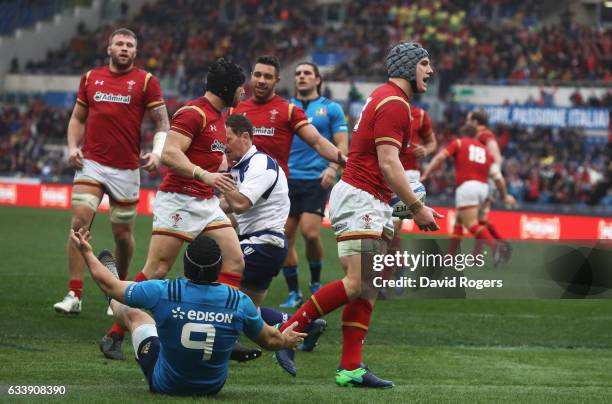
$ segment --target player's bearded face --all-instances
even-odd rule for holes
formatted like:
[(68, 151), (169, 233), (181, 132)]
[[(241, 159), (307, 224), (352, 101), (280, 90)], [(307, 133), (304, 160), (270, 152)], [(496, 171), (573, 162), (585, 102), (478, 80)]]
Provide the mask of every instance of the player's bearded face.
[(279, 80), (275, 67), (270, 65), (262, 64), (256, 64), (251, 76), (251, 84), (254, 98), (259, 101), (265, 101), (271, 97), (274, 91), (275, 87)]
[(420, 60), (416, 68), (416, 77), (417, 89), (419, 93), (423, 93), (427, 91), (427, 83), (433, 74), (434, 73), (430, 62), (428, 58), (423, 58), (425, 59)]
[(136, 55), (136, 39), (130, 36), (121, 35), (117, 35), (112, 38), (112, 41), (108, 48), (108, 53), (111, 59), (113, 65), (120, 69), (125, 69), (130, 67), (133, 65)]

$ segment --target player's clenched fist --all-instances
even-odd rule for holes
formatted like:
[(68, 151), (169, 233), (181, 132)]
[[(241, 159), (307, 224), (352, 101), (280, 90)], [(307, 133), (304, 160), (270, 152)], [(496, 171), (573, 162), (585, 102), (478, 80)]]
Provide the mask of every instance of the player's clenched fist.
[(82, 151), (78, 148), (70, 148), (69, 151), (68, 161), (71, 167), (75, 168), (76, 169), (82, 169), (83, 167), (83, 156)]
[(149, 172), (151, 172), (155, 170), (159, 167), (161, 163), (161, 159), (157, 154), (153, 153), (146, 153), (141, 156), (141, 157), (144, 161), (142, 168)]

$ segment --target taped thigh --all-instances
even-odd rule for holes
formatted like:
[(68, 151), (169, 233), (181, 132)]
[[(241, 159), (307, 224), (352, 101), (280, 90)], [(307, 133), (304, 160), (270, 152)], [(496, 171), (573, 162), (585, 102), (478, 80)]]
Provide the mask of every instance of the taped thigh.
[(84, 206), (88, 207), (94, 211), (96, 211), (101, 201), (100, 197), (96, 195), (87, 193), (83, 193), (73, 192), (71, 200), (73, 206)]
[(382, 239), (377, 239), (365, 238), (367, 239), (362, 239), (344, 240), (338, 241), (338, 253), (339, 257), (354, 255), (369, 254), (374, 254), (382, 252)]
[(136, 219), (137, 213), (137, 205), (127, 206), (112, 206), (111, 204), (110, 211), (110, 219), (112, 223), (119, 223), (121, 224), (130, 223)]

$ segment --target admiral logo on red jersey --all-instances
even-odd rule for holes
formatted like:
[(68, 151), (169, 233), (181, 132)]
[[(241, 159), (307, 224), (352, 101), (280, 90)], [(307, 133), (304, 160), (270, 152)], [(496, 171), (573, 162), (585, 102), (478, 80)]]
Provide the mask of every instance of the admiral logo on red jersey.
[(117, 95), (109, 93), (105, 93), (98, 90), (93, 97), (94, 101), (99, 102), (111, 102), (118, 103), (129, 104), (131, 100), (131, 96), (126, 96), (118, 94)]
[(218, 140), (216, 138), (211, 145), (211, 151), (215, 152), (213, 151), (225, 152), (225, 145)]

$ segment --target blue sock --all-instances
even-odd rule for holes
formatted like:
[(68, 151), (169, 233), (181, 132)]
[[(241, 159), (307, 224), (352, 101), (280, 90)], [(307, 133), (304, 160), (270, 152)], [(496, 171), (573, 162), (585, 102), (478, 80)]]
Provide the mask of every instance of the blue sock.
[(322, 268), (322, 261), (318, 260), (316, 261), (309, 261), (310, 270), (311, 276), (311, 284), (318, 283), (320, 283), (320, 276)]
[(266, 307), (260, 307), (260, 311), (262, 318), (268, 325), (273, 326), (277, 324), (286, 322), (291, 316), (287, 313), (282, 312)]
[(297, 266), (285, 266), (287, 267), (283, 267), (283, 273), (284, 275), (290, 292), (293, 291), (297, 292), (299, 291), (298, 280), (298, 270)]

